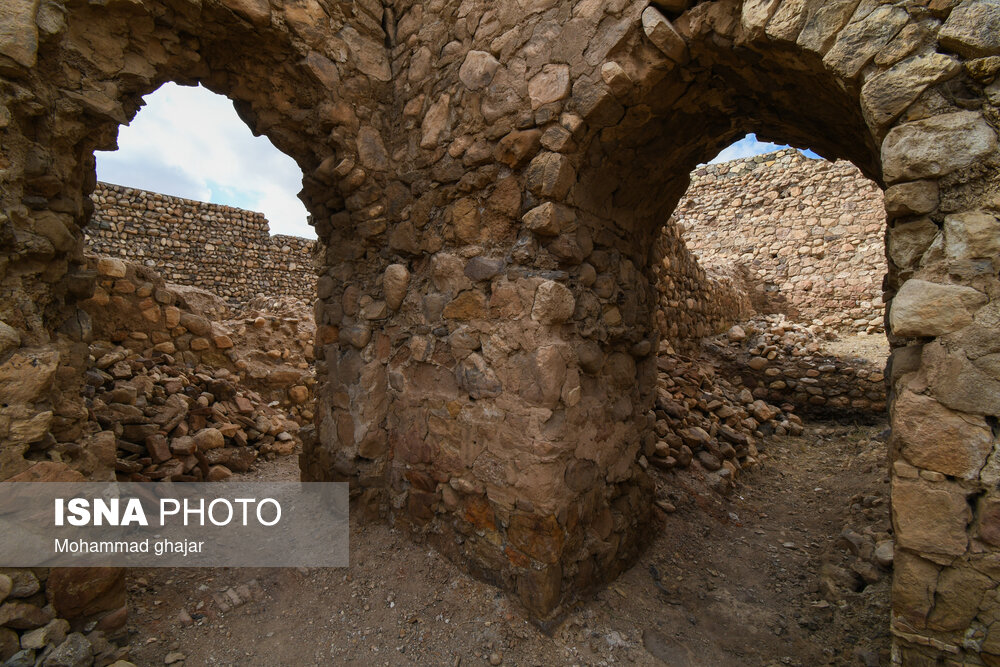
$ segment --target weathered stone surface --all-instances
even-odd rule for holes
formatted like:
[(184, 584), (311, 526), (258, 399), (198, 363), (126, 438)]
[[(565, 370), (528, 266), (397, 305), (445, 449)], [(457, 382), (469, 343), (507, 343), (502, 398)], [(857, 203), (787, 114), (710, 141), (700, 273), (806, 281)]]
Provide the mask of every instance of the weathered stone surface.
[(223, 434), (219, 429), (212, 427), (208, 427), (199, 431), (193, 435), (193, 439), (198, 450), (203, 452), (209, 450), (219, 448), (225, 446), (225, 439)]
[(769, 21), (777, 10), (781, 3), (781, 0), (749, 0), (742, 4), (742, 8), (740, 20), (743, 27), (749, 34), (755, 37), (760, 37)]
[(940, 230), (930, 219), (925, 218), (914, 221), (896, 224), (889, 233), (889, 257), (897, 267), (904, 270), (913, 268), (933, 242)]
[(968, 541), (966, 528), (971, 516), (964, 491), (956, 484), (947, 482), (934, 483), (923, 480), (896, 479), (893, 483), (893, 517), (898, 530), (897, 541), (901, 547), (931, 554), (958, 555), (965, 553)]
[[(992, 377), (968, 359), (963, 350), (950, 350), (936, 341), (924, 346), (921, 356), (921, 373), (931, 386), (931, 393), (940, 402), (951, 409), (978, 415), (995, 415), (1000, 408), (1000, 379)], [(991, 472), (984, 469), (982, 475), (999, 475), (1000, 471)]]
[(882, 147), (882, 156), (885, 179), (891, 184), (900, 181), (944, 176), (956, 170), (965, 168), (997, 151), (996, 131), (977, 113), (969, 110), (935, 116), (924, 120), (899, 125), (888, 133)]
[(26, 598), (31, 596), (38, 592), (41, 588), (40, 582), (35, 574), (30, 569), (18, 568), (2, 568), (3, 576), (10, 581), (10, 588), (7, 595), (12, 598)]
[(538, 153), (541, 144), (540, 140), (542, 135), (541, 130), (533, 129), (532, 130), (516, 131), (509, 133), (499, 141), (494, 152), (495, 159), (513, 168), (519, 168)]
[(811, 7), (801, 31), (796, 39), (796, 43), (803, 48), (821, 54), (825, 54), (833, 44), (839, 32), (851, 17), (858, 4), (855, 0), (832, 0), (834, 1), (820, 3), (818, 7)]
[(424, 117), (421, 127), (420, 147), (425, 148), (434, 148), (442, 138), (448, 128), (450, 104), (450, 95), (444, 94), (429, 107)]
[(988, 301), (987, 296), (972, 288), (958, 285), (944, 285), (917, 279), (912, 279), (905, 282), (893, 300), (890, 309), (890, 324), (894, 334), (900, 336), (940, 336), (957, 330), (971, 323), (976, 311)]
[(575, 172), (569, 160), (561, 154), (549, 152), (542, 152), (533, 159), (526, 170), (527, 185), (530, 190), (540, 196), (558, 199), (565, 196), (575, 181)]
[(950, 215), (945, 218), (944, 230), (944, 250), (949, 259), (956, 260), (983, 258), (994, 259), (1000, 256), (1000, 219), (985, 210)]
[(557, 236), (565, 229), (575, 221), (576, 217), (572, 209), (552, 202), (547, 202), (530, 210), (523, 216), (522, 221), (526, 228), (539, 235), (546, 236)]
[(0, 7), (0, 54), (8, 57), (27, 68), (35, 66), (38, 44), (38, 34), (35, 19), (39, 4), (39, 0), (11, 0)]
[(383, 275), (383, 289), (387, 306), (393, 310), (398, 310), (404, 301), (409, 284), (410, 278), (410, 274), (408, 270), (404, 265), (398, 264), (393, 264), (387, 267)]
[(64, 641), (55, 648), (48, 656), (43, 663), (44, 667), (88, 667), (93, 664), (93, 659), (91, 643), (83, 634), (75, 632), (69, 634)]
[(359, 163), (367, 169), (376, 170), (385, 170), (388, 166), (388, 156), (381, 135), (374, 127), (366, 125), (359, 129), (356, 143)]
[(472, 353), (459, 364), (456, 372), (459, 387), (468, 393), (470, 397), (476, 400), (498, 396), (502, 391), (502, 385), (495, 373), (486, 363), (484, 359), (478, 354)]
[(532, 319), (536, 320), (545, 324), (557, 324), (565, 321), (572, 316), (575, 306), (575, 300), (571, 291), (563, 285), (554, 281), (548, 280), (541, 283), (535, 291), (534, 300), (531, 312)]
[(838, 34), (835, 42), (823, 59), (824, 64), (845, 77), (851, 79), (857, 76), (863, 67), (901, 30), (908, 20), (908, 14), (904, 9), (890, 5), (881, 5), (868, 14), (851, 22)]
[(933, 53), (907, 59), (888, 70), (869, 79), (862, 88), (861, 97), (862, 108), (870, 124), (877, 128), (883, 128), (901, 115), (909, 105), (913, 103), (928, 86), (947, 80), (961, 71), (961, 65), (957, 59), (941, 54)]
[(932, 563), (902, 549), (894, 557), (894, 572), (892, 592), (895, 608), (905, 619), (916, 627), (925, 627), (926, 619), (934, 603), (934, 587), (939, 574), (939, 568)]
[(919, 215), (932, 212), (937, 208), (939, 200), (939, 190), (936, 181), (915, 181), (891, 186), (885, 190), (885, 209), (890, 216)]
[(989, 577), (968, 566), (944, 569), (938, 580), (935, 592), (935, 604), (928, 618), (928, 627), (935, 630), (954, 631), (964, 631), (974, 619), (984, 594), (995, 586)]
[(916, 466), (962, 479), (975, 480), (992, 450), (993, 438), (990, 429), (983, 418), (961, 414), (945, 408), (933, 398), (917, 394), (905, 390), (893, 403), (892, 413), (894, 422), (893, 437), (898, 444), (904, 457)]
[(631, 78), (625, 70), (617, 62), (611, 61), (603, 64), (601, 68), (601, 75), (602, 79), (616, 95), (621, 96), (626, 94), (633, 84)]
[(12, 628), (18, 630), (28, 630), (40, 627), (52, 620), (51, 612), (28, 602), (14, 601), (8, 601), (0, 605), (0, 626)]
[(116, 609), (125, 604), (125, 569), (105, 567), (84, 567), (80, 568), (53, 568), (47, 581), (46, 593), (57, 614), (63, 618), (75, 618), (89, 614)]
[(462, 320), (469, 320), (482, 318), (486, 316), (487, 308), (486, 295), (477, 290), (468, 290), (461, 293), (446, 305), (442, 312), (442, 316), (447, 319)]
[(489, 85), (493, 79), (500, 65), (499, 61), (490, 53), (482, 51), (470, 50), (467, 55), (459, 71), (459, 77), (463, 84), (471, 90), (478, 90)]
[(347, 26), (340, 32), (340, 36), (348, 46), (360, 71), (378, 81), (389, 81), (392, 76), (384, 44), (370, 37), (361, 34), (351, 26)]
[(271, 16), (270, 3), (266, 0), (223, 0), (223, 4), (255, 25), (260, 26), (265, 26), (270, 23)]
[(5, 480), (9, 482), (79, 482), (86, 481), (85, 477), (79, 472), (70, 468), (67, 464), (53, 461), (44, 461), (32, 465), (24, 471)]
[(650, 6), (645, 9), (642, 14), (642, 26), (646, 35), (657, 47), (665, 55), (676, 63), (684, 63), (687, 55), (687, 46), (684, 40), (678, 33), (670, 22), (654, 7)]
[(973, 58), (1000, 54), (1000, 0), (970, 0), (960, 4), (952, 10), (938, 34), (938, 40), (942, 46), (969, 58)]
[(489, 280), (499, 274), (504, 269), (504, 261), (500, 259), (481, 257), (473, 257), (465, 267), (464, 272), (465, 276), (474, 281)]
[(103, 257), (98, 260), (97, 268), (100, 275), (116, 278), (126, 278), (126, 265), (122, 260), (111, 258)]
[(0, 365), (0, 403), (9, 404), (22, 404), (37, 400), (51, 383), (60, 358), (58, 351), (46, 349), (29, 349), (25, 348), (16, 352)]
[(531, 100), (532, 109), (536, 109), (541, 106), (564, 99), (570, 94), (570, 74), (568, 65), (548, 64), (528, 82), (528, 93)]
[(9, 351), (18, 347), (21, 342), (21, 337), (19, 332), (5, 323), (0, 322), (0, 358)]

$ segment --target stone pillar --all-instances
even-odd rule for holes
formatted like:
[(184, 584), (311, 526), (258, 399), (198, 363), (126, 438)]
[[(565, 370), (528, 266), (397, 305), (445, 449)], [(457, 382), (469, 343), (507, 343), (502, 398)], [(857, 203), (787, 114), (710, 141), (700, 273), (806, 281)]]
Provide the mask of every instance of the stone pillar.
[[(426, 536), (440, 550), (496, 584), (515, 590), (532, 614), (548, 618), (564, 602), (619, 573), (634, 557), (650, 511), (651, 482), (637, 464), (654, 390), (656, 337), (651, 326), (655, 294), (628, 257), (593, 240), (596, 219), (533, 192), (531, 176), (523, 193), (512, 180), (485, 199), (461, 198), (445, 204), (447, 224), (440, 244), (432, 227), (412, 232), (413, 247), (439, 248), (424, 255), (399, 251), (367, 277), (335, 266), (320, 281), (320, 381), (317, 442), (302, 455), (305, 479), (350, 479), (364, 507)], [(491, 224), (504, 225), (512, 241), (504, 245), (474, 244)], [(328, 243), (343, 261), (359, 253), (345, 250), (346, 232)]]

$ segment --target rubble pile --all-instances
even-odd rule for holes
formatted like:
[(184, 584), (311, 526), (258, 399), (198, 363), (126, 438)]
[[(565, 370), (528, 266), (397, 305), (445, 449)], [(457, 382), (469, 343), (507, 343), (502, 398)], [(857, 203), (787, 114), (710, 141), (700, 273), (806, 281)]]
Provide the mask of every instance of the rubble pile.
[(254, 298), (235, 317), (225, 301), (205, 290), (168, 284), (148, 268), (109, 258), (91, 258), (97, 279), (93, 296), (83, 303), (93, 327), (83, 393), (90, 416), (92, 450), (114, 450), (116, 475), (123, 481), (213, 481), (227, 478), (234, 472), (245, 472), (258, 457), (271, 458), (293, 453), (300, 446), (300, 427), (313, 421), (312, 345), (315, 328), (307, 305), (294, 298)]
[(661, 354), (658, 359), (658, 385), (655, 406), (655, 432), (658, 438), (645, 452), (645, 460), (641, 464), (666, 471), (696, 466), (707, 472), (710, 486), (719, 493), (727, 495), (741, 470), (756, 465), (766, 456), (759, 449), (767, 435), (800, 435), (803, 429), (801, 420), (788, 405), (779, 408), (753, 396), (749, 389), (738, 387), (716, 374), (711, 365), (674, 354)]
[(233, 471), (245, 472), (258, 456), (271, 457), (292, 454), (298, 443), (299, 424), (266, 402), (258, 393), (241, 386), (239, 377), (227, 369), (213, 369), (205, 365), (185, 369), (172, 355), (157, 353), (147, 356), (120, 346), (111, 347), (107, 341), (98, 341), (90, 346), (96, 365), (86, 373), (86, 392), (94, 418), (103, 430), (114, 434), (117, 449), (116, 470), (121, 481), (215, 481), (229, 477)]
[[(135, 665), (124, 660), (128, 655), (128, 647), (119, 647), (125, 618), (124, 589), (117, 585), (122, 576), (108, 568), (75, 568), (50, 570), (46, 568), (0, 568), (0, 661), (6, 667), (131, 667)], [(118, 609), (98, 621), (86, 624), (72, 623), (61, 616), (75, 614), (87, 606), (98, 610), (110, 606)], [(83, 581), (78, 574), (93, 574), (98, 571), (91, 581)]]
[(885, 378), (882, 367), (860, 357), (845, 358), (823, 353), (823, 337), (834, 335), (821, 324), (807, 325), (790, 321), (783, 313), (758, 317), (730, 328), (728, 332), (707, 341), (704, 346), (708, 356), (724, 376), (750, 390), (755, 398), (794, 405), (801, 412), (820, 416), (846, 412), (884, 413), (886, 406)]

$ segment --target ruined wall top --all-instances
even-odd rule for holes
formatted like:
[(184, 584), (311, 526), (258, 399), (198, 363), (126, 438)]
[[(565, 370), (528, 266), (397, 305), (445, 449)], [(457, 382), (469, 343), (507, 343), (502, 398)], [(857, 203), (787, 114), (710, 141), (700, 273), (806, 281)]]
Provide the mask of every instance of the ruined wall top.
[(86, 232), (88, 249), (98, 254), (123, 258), (153, 267), (169, 282), (205, 288), (235, 304), (244, 303), (258, 294), (294, 296), (310, 303), (315, 298), (316, 278), (311, 262), (315, 241), (288, 235), (270, 235), (268, 221), (262, 213), (216, 204), (202, 202), (111, 184), (99, 183), (93, 194), (94, 212)]
[(681, 226), (686, 244), (707, 270), (739, 267), (747, 272), (755, 309), (765, 312), (780, 312), (803, 321), (821, 320), (824, 325), (842, 331), (879, 332), (883, 330), (882, 278), (887, 269), (882, 242), (886, 216), (882, 191), (849, 162), (811, 159), (793, 148), (699, 168), (692, 173), (692, 183), (671, 218)]

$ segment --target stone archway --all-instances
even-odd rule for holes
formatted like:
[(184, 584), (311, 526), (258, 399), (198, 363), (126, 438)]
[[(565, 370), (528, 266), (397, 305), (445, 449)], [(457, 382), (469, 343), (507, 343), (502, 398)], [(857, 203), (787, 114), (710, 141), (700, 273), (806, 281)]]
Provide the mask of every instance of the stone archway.
[[(208, 0), (200, 4), (153, 1), (112, 9), (22, 1), (4, 9), (1, 47), (4, 158), (2, 318), (13, 355), (45, 353), (49, 372), (31, 396), (3, 389), (18, 402), (16, 433), (69, 439), (80, 412), (71, 390), (79, 375), (73, 344), (83, 325), (70, 316), (86, 277), (72, 274), (92, 166), (86, 156), (134, 112), (139, 95), (166, 79), (196, 81), (233, 98), (250, 125), (296, 159), (306, 172), (305, 197), (324, 248), (316, 309), (320, 387), (316, 442), (302, 457), (304, 479), (350, 479), (364, 508), (406, 525), (478, 574), (514, 591), (539, 618), (622, 570), (635, 557), (648, 521), (651, 485), (635, 461), (649, 434), (656, 345), (649, 251), (655, 232), (685, 189), (691, 166), (747, 129), (849, 159), (888, 190), (892, 356), (895, 520), (899, 548), (893, 626), (901, 659), (919, 664), (929, 654), (1000, 656), (1000, 627), (994, 628), (996, 526), (993, 453), (1000, 392), (995, 364), (997, 163), (995, 63), (1000, 8), (991, 0), (924, 5), (768, 0), (689, 2), (449, 2), (335, 5), (303, 0), (273, 11), (267, 1)], [(3, 466), (23, 466), (23, 451), (7, 449)]]
[[(264, 3), (218, 3), (208, 6), (125, 3), (110, 6), (30, 2), (7, 4), (0, 15), (0, 141), (3, 145), (0, 226), (0, 480), (26, 481), (115, 480), (115, 441), (92, 434), (82, 389), (92, 328), (89, 314), (79, 306), (93, 294), (96, 277), (83, 258), (83, 228), (91, 216), (95, 150), (114, 148), (118, 127), (136, 115), (144, 96), (168, 80), (191, 85), (198, 83), (233, 100), (241, 117), (257, 134), (264, 134), (314, 176), (304, 183), (304, 195), (316, 224), (329, 230), (331, 217), (351, 208), (344, 195), (367, 187), (382, 189), (377, 168), (353, 176), (351, 188), (337, 189), (333, 170), (347, 146), (353, 152), (362, 117), (371, 131), (373, 110), (389, 76), (377, 17), (329, 16), (318, 5), (290, 7), (278, 16)], [(117, 633), (125, 624), (123, 570), (55, 570), (48, 579), (48, 598), (76, 627), (101, 618), (97, 628)], [(352, 44), (316, 31), (313, 24), (322, 20)], [(101, 596), (98, 604), (80, 605), (78, 591)]]
[[(327, 16), (318, 5), (290, 7), (279, 18), (263, 3), (219, 3), (203, 8), (158, 5), (100, 8), (80, 3), (69, 6), (22, 3), (10, 8), (11, 31), (2, 44), (2, 68), (5, 78), (3, 141), (6, 161), (2, 193), (7, 251), (0, 318), (18, 333), (15, 339), (35, 357), (52, 358), (63, 370), (38, 379), (35, 395), (16, 397), (27, 415), (50, 415), (24, 436), (23, 450), (37, 431), (49, 431), (55, 443), (78, 439), (82, 408), (77, 396), (83, 361), (76, 343), (86, 338), (88, 324), (73, 303), (88, 296), (94, 280), (82, 270), (82, 232), (92, 206), (88, 196), (95, 184), (93, 150), (114, 148), (118, 126), (134, 116), (144, 96), (166, 81), (198, 83), (233, 100), (239, 113), (255, 133), (264, 134), (314, 176), (305, 180), (303, 193), (318, 228), (329, 229), (331, 216), (360, 205), (344, 201), (347, 192), (384, 188), (377, 168), (351, 174), (352, 187), (332, 188), (339, 153), (354, 151), (360, 116), (371, 115), (389, 76), (380, 29), (368, 24), (363, 35), (351, 24), (359, 19), (341, 15)], [(28, 465), (11, 449), (3, 465), (7, 475), (18, 473)], [(353, 44), (311, 27), (322, 18)]]

